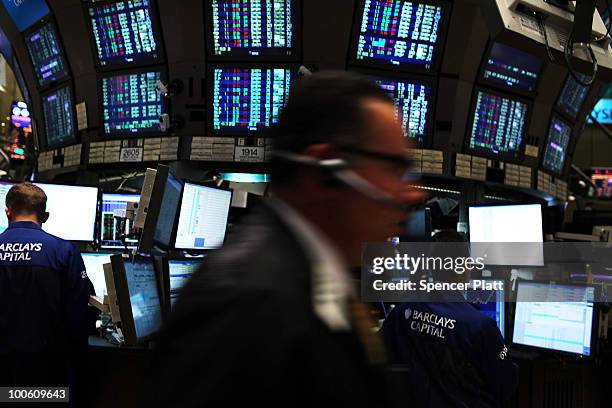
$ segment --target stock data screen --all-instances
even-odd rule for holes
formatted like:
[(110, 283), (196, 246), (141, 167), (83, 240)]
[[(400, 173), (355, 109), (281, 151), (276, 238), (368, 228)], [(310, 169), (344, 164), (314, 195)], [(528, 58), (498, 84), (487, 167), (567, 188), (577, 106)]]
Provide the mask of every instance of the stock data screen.
[(102, 199), (101, 221), (100, 236), (100, 243), (102, 248), (124, 247), (125, 246), (132, 248), (137, 246), (138, 242), (135, 235), (136, 231), (133, 221), (126, 219), (125, 213), (129, 203), (138, 203), (140, 196), (137, 194), (108, 194), (104, 193)]
[(416, 1), (394, 0), (364, 0), (363, 10), (358, 23), (359, 31), (356, 40), (356, 53), (354, 57), (357, 62), (375, 63), (388, 66), (411, 67), (426, 70), (432, 69), (442, 51), (441, 47), (442, 23), (445, 9), (441, 5), (423, 4)]
[(156, 86), (157, 81), (161, 79), (161, 72), (156, 71), (105, 76), (102, 80), (102, 99), (104, 134), (132, 134), (161, 132), (159, 119), (164, 107), (163, 98)]
[(48, 146), (56, 145), (71, 141), (76, 138), (76, 133), (74, 112), (71, 86), (67, 85), (42, 96), (42, 101), (44, 117), (46, 141)]
[(483, 79), (489, 82), (511, 89), (516, 89), (530, 93), (535, 92), (539, 75), (542, 67), (542, 60), (524, 52), (500, 43), (494, 43), (491, 48), (490, 54), (485, 64), (483, 75)]
[(151, 0), (130, 0), (107, 3), (93, 3), (89, 8), (89, 14), (93, 37), (96, 45), (98, 61), (101, 66), (138, 62), (149, 62), (158, 59), (160, 46), (157, 42), (152, 17)]
[(170, 288), (170, 295), (171, 307), (174, 306), (180, 295), (182, 289), (193, 275), (193, 274), (197, 272), (201, 265), (201, 262), (192, 260), (171, 260), (168, 262), (169, 266)]
[(572, 127), (554, 115), (553, 116), (549, 130), (548, 137), (543, 160), (543, 167), (548, 170), (558, 174), (562, 173), (564, 168), (568, 148), (572, 133)]
[(220, 134), (231, 134), (260, 133), (278, 120), (279, 113), (288, 100), (292, 78), (291, 70), (282, 68), (214, 68), (213, 74), (212, 123), (213, 132)]
[(424, 142), (429, 133), (430, 120), (432, 108), (432, 88), (429, 84), (403, 80), (385, 80), (379, 79), (375, 82), (394, 99), (398, 117), (403, 127), (406, 136), (412, 138), (421, 145)]
[(55, 27), (52, 23), (48, 23), (34, 31), (27, 34), (25, 39), (35, 72), (39, 86), (44, 86), (67, 77), (69, 73), (65, 58), (60, 47), (59, 39)]
[(295, 55), (294, 17), (295, 11), (293, 7), (295, 0), (265, 0), (255, 1), (233, 0), (212, 0), (208, 10), (212, 13), (212, 32), (213, 56), (240, 57), (290, 57)]
[(515, 158), (519, 156), (524, 134), (526, 130), (528, 105), (517, 100), (489, 93), (480, 89), (477, 94), (475, 107), (471, 129), (469, 143), (470, 150), (500, 156)]
[[(583, 107), (589, 92), (589, 88), (580, 84), (569, 74), (565, 83), (559, 99), (557, 105), (561, 110), (573, 120), (577, 120), (579, 114)], [(577, 74), (582, 81), (588, 81), (588, 76), (578, 73)]]

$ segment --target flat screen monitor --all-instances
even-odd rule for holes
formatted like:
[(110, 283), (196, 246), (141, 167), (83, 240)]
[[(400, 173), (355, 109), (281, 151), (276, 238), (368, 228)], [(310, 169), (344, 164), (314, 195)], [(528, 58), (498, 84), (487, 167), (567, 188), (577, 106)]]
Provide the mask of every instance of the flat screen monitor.
[(407, 217), (406, 224), (406, 235), (398, 238), (402, 242), (429, 242), (432, 234), (432, 222), (430, 208), (422, 208), (410, 212)]
[(585, 356), (590, 356), (592, 352), (595, 288), (588, 286), (554, 284), (519, 281), (517, 287), (517, 295), (512, 342), (521, 345)]
[(69, 76), (69, 71), (65, 56), (61, 46), (59, 37), (55, 24), (51, 21), (46, 21), (44, 24), (25, 34), (25, 40), (38, 82), (39, 86), (43, 87), (64, 79)]
[(432, 82), (424, 80), (418, 80), (380, 79), (374, 81), (393, 98), (396, 108), (398, 118), (402, 124), (405, 135), (413, 140), (416, 144), (421, 145), (427, 144), (430, 138), (432, 132), (434, 103), (433, 101), (434, 93)]
[(127, 344), (138, 344), (150, 338), (159, 331), (162, 325), (162, 310), (160, 298), (159, 281), (153, 260), (149, 257), (136, 257), (132, 259), (125, 259), (118, 255), (113, 255), (111, 259), (114, 280), (119, 306), (123, 333)]
[(6, 207), (6, 196), (11, 187), (15, 184), (11, 182), (0, 181), (0, 233), (4, 232), (8, 227), (9, 223), (5, 213)]
[(542, 59), (533, 56), (525, 52), (501, 43), (494, 42), (491, 47), (488, 56), (485, 60), (481, 76), (484, 81), (493, 85), (500, 86), (506, 89), (532, 94), (536, 92), (539, 78), (543, 63)]
[(562, 175), (564, 171), (570, 142), (572, 135), (572, 125), (561, 119), (558, 115), (553, 114), (550, 126), (542, 163), (543, 168), (557, 175)]
[(12, 0), (3, 0), (4, 6), (20, 32), (24, 31), (50, 13), (46, 0), (22, 0), (18, 1)]
[(195, 250), (214, 249), (223, 245), (225, 237), (232, 195), (231, 191), (190, 183), (185, 183), (184, 189), (181, 201), (180, 212), (175, 244), (175, 248), (180, 249)]
[(299, 21), (300, 4), (298, 0), (266, 0), (256, 1), (212, 0), (205, 3), (209, 50), (209, 58), (220, 60), (252, 60), (263, 61), (267, 60), (280, 61), (296, 60), (300, 58)]
[(437, 69), (443, 50), (443, 37), (447, 20), (449, 16), (449, 3), (440, 1), (372, 0), (359, 0), (357, 6), (353, 32), (351, 41), (350, 62), (357, 65), (384, 68), (425, 72)]
[(72, 241), (93, 242), (95, 238), (95, 229), (98, 207), (98, 199), (99, 191), (97, 187), (78, 186), (40, 183), (34, 183), (38, 186), (47, 194), (47, 211), (50, 214), (47, 222), (43, 224), (43, 230), (49, 233), (65, 240)]
[[(556, 105), (559, 110), (573, 120), (576, 121), (585, 104), (590, 88), (579, 84), (570, 73), (567, 78)], [(587, 81), (588, 77), (579, 73), (575, 74), (584, 81)]]
[[(479, 311), (484, 315), (496, 322), (502, 336), (505, 337), (505, 296), (504, 289), (496, 290), (490, 290), (478, 287), (479, 288), (474, 287), (474, 278), (469, 282), (470, 288), (465, 292), (466, 300)], [(505, 280), (486, 279), (487, 282), (500, 282), (500, 287), (505, 288)]]
[(103, 126), (103, 134), (108, 135), (133, 135), (161, 133), (160, 124), (160, 117), (164, 110), (165, 105), (163, 97), (157, 88), (157, 81), (162, 80), (162, 72), (157, 69), (138, 72), (104, 75), (101, 79), (101, 95)]
[(170, 287), (170, 304), (172, 308), (178, 299), (181, 291), (193, 274), (197, 272), (201, 265), (201, 261), (195, 260), (168, 260)]
[(158, 25), (153, 6), (153, 0), (127, 0), (125, 1), (106, 1), (94, 2), (87, 6), (90, 25), (98, 63), (100, 67), (121, 66), (132, 64), (154, 63), (162, 58), (162, 47), (159, 34)]
[(113, 254), (109, 253), (82, 253), (82, 257), (85, 265), (87, 275), (94, 286), (96, 296), (102, 299), (108, 294), (104, 272), (104, 265), (112, 263), (110, 259)]
[(76, 129), (74, 105), (72, 93), (72, 86), (68, 84), (47, 93), (41, 95), (44, 118), (45, 140), (48, 147), (56, 147), (74, 142), (76, 142)]
[(292, 81), (292, 71), (287, 68), (268, 68), (215, 66), (211, 68), (210, 75), (212, 82), (210, 87), (212, 94), (209, 105), (209, 114), (212, 134), (221, 135), (255, 135), (264, 133), (272, 124), (277, 122), (281, 110), (288, 102)]
[(468, 150), (475, 153), (496, 158), (512, 159), (516, 160), (521, 157), (528, 120), (529, 105), (525, 102), (514, 98), (497, 94), (487, 90), (477, 88), (472, 109), (471, 122), (469, 127)]
[(140, 196), (137, 194), (110, 194), (104, 193), (102, 196), (101, 219), (100, 238), (100, 246), (103, 248), (122, 248), (126, 246), (129, 248), (135, 248), (139, 242), (132, 236), (136, 232), (132, 221), (128, 220), (122, 220), (116, 216), (125, 213), (128, 203), (138, 203)]

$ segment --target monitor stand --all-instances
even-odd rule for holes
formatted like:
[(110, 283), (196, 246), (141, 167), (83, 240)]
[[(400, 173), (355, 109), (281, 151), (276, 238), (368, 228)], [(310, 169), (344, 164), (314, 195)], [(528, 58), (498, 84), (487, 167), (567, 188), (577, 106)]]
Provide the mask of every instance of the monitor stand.
[(573, 4), (568, 0), (544, 0), (544, 2), (554, 6), (562, 9), (571, 13), (575, 13), (575, 8)]

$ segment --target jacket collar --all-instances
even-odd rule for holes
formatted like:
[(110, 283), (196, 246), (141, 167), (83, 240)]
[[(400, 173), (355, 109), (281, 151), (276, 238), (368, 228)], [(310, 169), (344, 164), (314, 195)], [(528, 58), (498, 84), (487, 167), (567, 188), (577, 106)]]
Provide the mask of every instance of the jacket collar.
[(23, 228), (28, 229), (35, 229), (39, 230), (43, 228), (41, 225), (37, 223), (29, 221), (18, 221), (20, 222), (15, 222), (10, 224), (7, 229)]

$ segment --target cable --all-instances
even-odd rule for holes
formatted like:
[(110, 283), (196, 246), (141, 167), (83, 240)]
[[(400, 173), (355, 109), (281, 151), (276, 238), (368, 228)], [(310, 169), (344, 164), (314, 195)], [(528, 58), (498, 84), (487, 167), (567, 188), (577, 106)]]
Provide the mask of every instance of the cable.
[(588, 87), (594, 82), (597, 75), (598, 69), (598, 63), (596, 57), (592, 48), (590, 44), (586, 44), (586, 47), (590, 54), (593, 64), (593, 71), (592, 75), (590, 79), (586, 81), (583, 80), (578, 76), (576, 71), (571, 62), (574, 46), (572, 34), (570, 33), (564, 50), (564, 54), (566, 63), (568, 67), (570, 73), (574, 80), (583, 86)]
[(546, 29), (543, 18), (539, 15), (536, 16), (537, 20), (543, 33), (545, 44), (546, 49), (549, 57), (549, 60), (554, 63), (556, 62), (556, 59), (555, 59), (550, 46)]
[(610, 35), (612, 27), (612, 13), (610, 13), (610, 6), (612, 6), (612, 0), (608, 0), (607, 6), (606, 6), (605, 10), (610, 14), (608, 18), (608, 25), (606, 28), (606, 34), (600, 37), (593, 40), (594, 42), (598, 42), (603, 40), (608, 36)]

